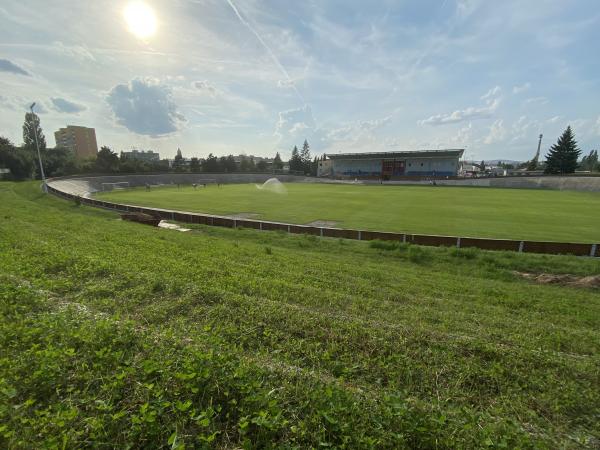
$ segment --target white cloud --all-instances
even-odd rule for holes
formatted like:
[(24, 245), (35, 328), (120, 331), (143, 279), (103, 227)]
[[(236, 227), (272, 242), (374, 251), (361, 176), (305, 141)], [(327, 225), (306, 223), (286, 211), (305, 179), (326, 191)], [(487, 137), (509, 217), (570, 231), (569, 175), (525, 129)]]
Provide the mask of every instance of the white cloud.
[(499, 86), (494, 86), (496, 87), (491, 88), (487, 93), (480, 97), (481, 100), (486, 100), (494, 98), (500, 93), (501, 89), (501, 87)]
[(501, 103), (501, 97), (498, 96), (501, 90), (500, 86), (495, 86), (488, 91), (487, 93), (480, 97), (481, 100), (485, 100), (486, 105), (481, 107), (470, 107), (460, 110), (456, 110), (451, 113), (434, 115), (429, 117), (429, 118), (418, 121), (418, 125), (430, 125), (435, 126), (459, 123), (465, 121), (491, 117)]
[(0, 59), (0, 72), (6, 72), (15, 74), (20, 75), (30, 76), (31, 74), (16, 64), (6, 59)]
[(458, 17), (467, 18), (475, 12), (479, 6), (480, 2), (479, 0), (457, 0), (456, 5)]
[(60, 112), (67, 113), (71, 113), (76, 114), (83, 111), (87, 109), (84, 105), (81, 105), (70, 101), (63, 98), (52, 98), (51, 101), (55, 110)]
[(536, 120), (528, 119), (527, 116), (520, 116), (518, 120), (514, 122), (511, 128), (510, 135), (511, 133), (511, 143), (524, 142), (535, 142), (539, 135), (541, 131), (541, 124)]
[(562, 118), (562, 116), (558, 115), (547, 120), (548, 123), (552, 123), (554, 124), (559, 122)]
[(310, 106), (306, 105), (303, 107), (280, 112), (274, 135), (278, 137), (278, 148), (286, 151), (296, 145), (301, 145), (304, 139), (308, 140), (314, 152), (331, 151), (342, 149), (349, 151), (366, 151), (371, 150), (375, 147), (384, 147), (383, 142), (378, 140), (375, 132), (390, 123), (392, 119), (393, 113), (381, 118), (344, 123), (336, 127), (322, 127), (317, 125)]
[(278, 80), (277, 85), (280, 88), (294, 88), (295, 86), (295, 81), (290, 79), (291, 80)]
[(438, 114), (417, 122), (421, 125), (430, 125), (434, 126), (450, 124), (462, 122), (468, 120), (487, 118), (491, 117), (496, 110), (500, 103), (500, 99), (496, 98), (488, 102), (486, 106), (477, 108), (471, 107), (461, 110), (457, 110), (449, 114)]
[(79, 45), (66, 45), (60, 41), (55, 41), (52, 45), (53, 48), (60, 53), (83, 62), (96, 61), (94, 56), (87, 47)]
[(550, 101), (545, 97), (542, 96), (538, 97), (528, 98), (525, 100), (525, 104), (544, 105), (548, 103)]
[(340, 127), (332, 129), (327, 132), (327, 138), (332, 141), (356, 141), (368, 137), (373, 138), (373, 132), (388, 124), (392, 120), (392, 115), (390, 115), (379, 119), (369, 120), (365, 120), (346, 124)]
[(457, 145), (466, 146), (466, 145), (474, 142), (473, 137), (473, 127), (470, 121), (469, 124), (459, 129), (457, 133), (453, 137), (449, 138), (452, 143)]
[[(275, 64), (284, 76), (287, 81), (292, 82), (292, 79), (288, 72), (274, 52), (270, 45), (268, 45), (261, 34), (255, 26), (251, 25), (249, 21), (242, 15), (237, 7), (232, 0), (226, 0), (231, 9), (239, 20), (256, 38), (265, 49)], [(304, 99), (294, 84), (292, 83), (291, 87), (302, 102), (305, 103)]]
[(279, 115), (274, 134), (282, 140), (290, 137), (295, 138), (300, 137), (301, 134), (307, 134), (306, 130), (311, 130), (315, 128), (315, 121), (310, 106), (306, 105), (303, 107), (279, 112)]
[(211, 84), (208, 81), (205, 80), (201, 81), (197, 81), (193, 82), (193, 85), (196, 89), (207, 92), (210, 96), (215, 97), (217, 94), (217, 89)]
[(157, 80), (148, 78), (144, 79), (137, 78), (126, 84), (121, 84), (112, 88), (107, 97), (107, 102), (111, 107), (117, 122), (133, 132), (142, 135), (147, 135), (155, 137), (170, 134), (178, 130), (185, 119), (183, 115), (178, 112), (177, 107), (173, 100), (170, 88)]
[(491, 144), (503, 141), (507, 134), (507, 132), (504, 126), (502, 119), (498, 119), (490, 126), (490, 130), (488, 136), (484, 140), (484, 144)]
[(529, 82), (527, 82), (521, 85), (514, 86), (512, 90), (513, 94), (519, 94), (524, 92), (530, 89), (531, 85)]
[[(30, 106), (33, 102), (32, 100), (25, 97), (19, 96), (4, 96), (0, 95), (0, 107), (9, 110), (16, 112), (19, 114), (23, 114), (30, 111)], [(39, 100), (35, 100), (34, 112), (38, 114), (46, 114), (48, 111), (48, 109), (43, 101)]]

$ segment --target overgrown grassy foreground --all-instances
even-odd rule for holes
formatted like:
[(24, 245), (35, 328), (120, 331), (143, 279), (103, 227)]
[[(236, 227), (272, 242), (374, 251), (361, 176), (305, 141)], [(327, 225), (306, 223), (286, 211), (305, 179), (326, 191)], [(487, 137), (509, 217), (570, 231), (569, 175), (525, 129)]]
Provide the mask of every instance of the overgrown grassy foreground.
[(164, 447), (251, 448), (255, 447), (440, 448), (574, 448), (600, 445), (600, 293), (588, 289), (535, 285), (514, 276), (513, 270), (581, 274), (600, 274), (600, 262), (594, 259), (408, 247), (390, 248), (389, 244), (334, 240), (256, 231), (199, 227), (187, 234), (120, 221), (115, 214), (84, 207), (40, 194), (35, 184), (0, 184), (0, 448), (81, 447), (151, 448)]
[(224, 214), (255, 213), (262, 219), (297, 223), (307, 223), (318, 220), (337, 222), (337, 226), (347, 228), (459, 236), (599, 243), (600, 236), (600, 194), (593, 192), (556, 191), (527, 189), (507, 189), (474, 187), (347, 185), (288, 183), (286, 195), (258, 189), (254, 184), (235, 184), (194, 189), (190, 186), (153, 188), (149, 192), (144, 189), (129, 189), (97, 194), (100, 198), (125, 203), (207, 213)]

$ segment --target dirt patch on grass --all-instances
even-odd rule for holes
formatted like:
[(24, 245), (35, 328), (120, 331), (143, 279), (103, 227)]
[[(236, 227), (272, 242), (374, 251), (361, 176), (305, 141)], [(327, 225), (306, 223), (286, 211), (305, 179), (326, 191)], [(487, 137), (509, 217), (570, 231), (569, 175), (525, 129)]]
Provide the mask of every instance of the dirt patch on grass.
[(315, 220), (315, 221), (307, 223), (306, 225), (310, 226), (319, 227), (331, 228), (336, 226), (337, 222), (336, 221), (326, 220)]
[(586, 276), (584, 277), (567, 274), (553, 274), (541, 273), (541, 274), (522, 272), (516, 272), (516, 274), (524, 278), (540, 284), (555, 284), (567, 286), (591, 288), (600, 289), (600, 275)]

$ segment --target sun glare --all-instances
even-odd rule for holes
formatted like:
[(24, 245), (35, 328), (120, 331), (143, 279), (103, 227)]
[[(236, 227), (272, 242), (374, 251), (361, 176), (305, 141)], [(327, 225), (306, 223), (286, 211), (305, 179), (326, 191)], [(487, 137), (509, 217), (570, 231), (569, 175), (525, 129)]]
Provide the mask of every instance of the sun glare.
[(150, 37), (155, 34), (157, 27), (157, 23), (156, 16), (153, 9), (148, 5), (141, 1), (134, 1), (127, 5), (124, 10), (124, 17), (130, 32), (140, 39), (145, 39)]

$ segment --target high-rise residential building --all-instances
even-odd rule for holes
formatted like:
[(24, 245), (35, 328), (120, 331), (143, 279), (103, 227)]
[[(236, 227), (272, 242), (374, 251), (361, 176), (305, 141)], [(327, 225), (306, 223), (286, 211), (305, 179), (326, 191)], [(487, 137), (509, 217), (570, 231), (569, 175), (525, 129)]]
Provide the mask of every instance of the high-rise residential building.
[(95, 158), (97, 156), (98, 150), (95, 132), (95, 128), (89, 128), (81, 126), (75, 126), (69, 125), (65, 128), (62, 128), (55, 132), (56, 146), (70, 149), (74, 154), (77, 159)]

